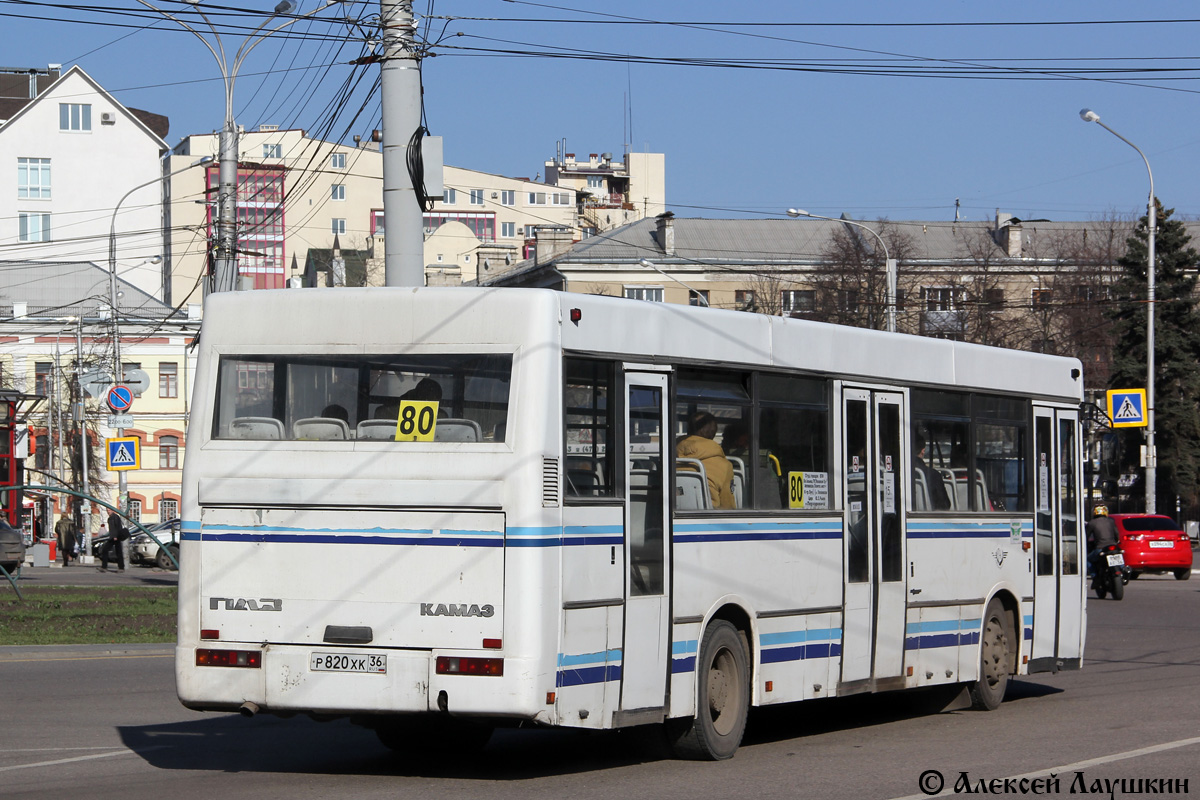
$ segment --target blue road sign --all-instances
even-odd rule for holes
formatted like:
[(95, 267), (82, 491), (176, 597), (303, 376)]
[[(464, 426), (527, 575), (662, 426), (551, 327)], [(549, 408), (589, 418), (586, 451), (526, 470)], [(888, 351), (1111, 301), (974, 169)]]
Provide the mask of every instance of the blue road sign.
[(1109, 414), (1113, 427), (1144, 427), (1148, 426), (1146, 410), (1146, 393), (1144, 389), (1127, 389), (1125, 390), (1109, 390), (1107, 394), (1109, 409)]
[(119, 414), (128, 411), (131, 406), (133, 398), (133, 393), (128, 387), (121, 385), (116, 385), (109, 390), (106, 397), (106, 402), (112, 411)]
[(132, 470), (140, 468), (140, 440), (136, 437), (119, 437), (106, 440), (107, 469), (111, 471)]

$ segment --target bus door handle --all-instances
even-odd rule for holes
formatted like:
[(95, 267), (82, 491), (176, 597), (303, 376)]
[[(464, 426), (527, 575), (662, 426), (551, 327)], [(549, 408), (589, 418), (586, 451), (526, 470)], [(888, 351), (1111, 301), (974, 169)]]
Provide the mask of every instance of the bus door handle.
[(922, 591), (922, 589), (918, 588), (910, 590), (910, 594), (915, 595), (919, 595)]

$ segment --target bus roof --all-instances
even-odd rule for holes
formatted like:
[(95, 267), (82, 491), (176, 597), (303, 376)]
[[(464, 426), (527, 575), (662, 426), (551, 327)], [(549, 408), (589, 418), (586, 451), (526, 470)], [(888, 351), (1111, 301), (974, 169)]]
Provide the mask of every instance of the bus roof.
[[(453, 287), (290, 289), (215, 294), (207, 297), (202, 338), (204, 346), (248, 352), (312, 352), (305, 345), (320, 344), (342, 352), (386, 352), (400, 345), (499, 345), (552, 341), (568, 351), (613, 355), (647, 363), (664, 362), (709, 363), (795, 370), (872, 382), (947, 387), (1011, 393), (1079, 402), (1083, 394), (1082, 365), (1078, 359), (750, 313), (533, 289)], [(579, 322), (572, 322), (572, 309), (578, 309)]]

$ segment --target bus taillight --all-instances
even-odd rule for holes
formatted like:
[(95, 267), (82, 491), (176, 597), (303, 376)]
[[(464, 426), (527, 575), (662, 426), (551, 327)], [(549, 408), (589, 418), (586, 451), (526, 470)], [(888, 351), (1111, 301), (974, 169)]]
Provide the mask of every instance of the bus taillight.
[(196, 666), (215, 666), (253, 668), (261, 668), (261, 651), (220, 650), (216, 649), (196, 649)]
[(503, 659), (497, 658), (483, 658), (440, 656), (436, 658), (436, 674), (447, 674), (503, 676)]

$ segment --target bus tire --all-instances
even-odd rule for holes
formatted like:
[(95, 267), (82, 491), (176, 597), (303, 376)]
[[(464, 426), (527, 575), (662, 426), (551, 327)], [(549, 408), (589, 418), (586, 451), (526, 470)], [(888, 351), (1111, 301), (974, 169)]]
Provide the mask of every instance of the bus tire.
[(676, 757), (697, 760), (722, 760), (731, 758), (737, 751), (744, 733), (750, 700), (750, 681), (749, 656), (743, 637), (729, 621), (719, 620), (709, 625), (704, 635), (696, 663), (697, 699), (697, 713), (694, 718), (668, 721), (666, 728), (669, 746)]
[(376, 722), (373, 727), (380, 742), (396, 753), (418, 753), (425, 756), (453, 753), (471, 753), (481, 751), (487, 744), (494, 730), (491, 726), (445, 716), (415, 716), (392, 718)]
[(1011, 666), (1013, 662), (1007, 612), (998, 598), (993, 598), (989, 603), (984, 617), (980, 643), (980, 663), (978, 679), (972, 683), (970, 691), (973, 709), (993, 711), (1000, 706), (1006, 692)]

